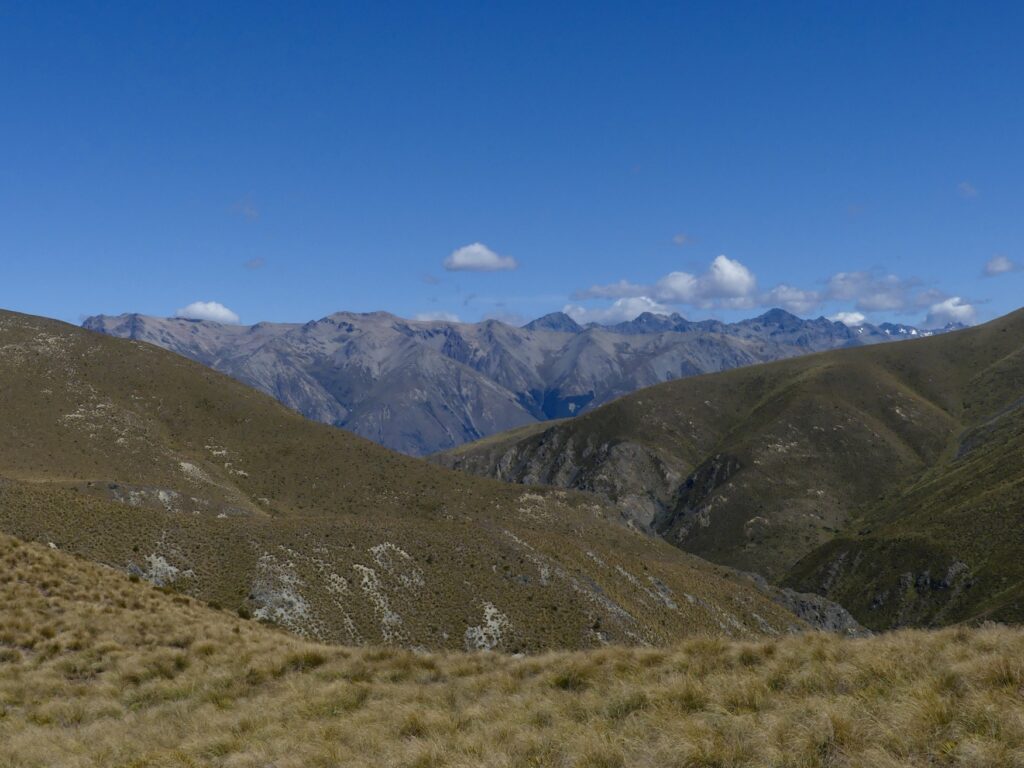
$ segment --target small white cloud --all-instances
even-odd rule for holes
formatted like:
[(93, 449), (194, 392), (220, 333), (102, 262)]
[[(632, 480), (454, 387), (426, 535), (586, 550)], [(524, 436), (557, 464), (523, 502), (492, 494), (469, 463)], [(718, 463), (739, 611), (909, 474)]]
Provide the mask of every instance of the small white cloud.
[(681, 247), (693, 244), (694, 240), (691, 236), (684, 233), (678, 233), (673, 236), (672, 241), (674, 245)]
[(828, 317), (828, 319), (834, 322), (840, 322), (849, 327), (857, 327), (863, 325), (866, 320), (866, 316), (862, 313), (854, 311), (842, 311)]
[(588, 308), (576, 305), (566, 305), (562, 311), (581, 324), (592, 322), (608, 324), (633, 320), (640, 315), (647, 312), (665, 315), (671, 314), (671, 309), (646, 296), (619, 298), (610, 307), (602, 308)]
[(761, 297), (760, 302), (763, 306), (777, 306), (799, 315), (807, 315), (816, 309), (821, 302), (821, 295), (818, 291), (800, 289), (786, 284), (779, 284)]
[(428, 312), (416, 314), (413, 319), (417, 321), (428, 322), (449, 322), (454, 323), (461, 322), (457, 314), (441, 311), (435, 312)]
[(756, 280), (752, 272), (745, 266), (737, 260), (730, 259), (724, 255), (719, 255), (714, 259), (708, 272), (700, 278), (702, 297), (707, 298), (741, 298), (750, 296), (756, 288)]
[(444, 268), (449, 271), (494, 271), (513, 270), (518, 267), (518, 262), (512, 257), (499, 255), (482, 243), (477, 242), (462, 247), (452, 252), (443, 263)]
[(175, 314), (176, 317), (199, 320), (205, 320), (225, 324), (239, 324), (239, 316), (234, 312), (219, 302), (209, 302), (197, 301), (177, 310)]
[(995, 255), (986, 263), (984, 271), (986, 276), (996, 276), (1020, 270), (1023, 268), (1022, 265), (1015, 262), (1005, 255)]
[(252, 271), (262, 269), (266, 264), (265, 258), (257, 257), (248, 260), (243, 263), (244, 268)]
[(965, 198), (976, 198), (979, 194), (978, 190), (970, 181), (963, 181), (958, 184), (957, 188), (960, 195)]
[(957, 295), (946, 299), (931, 306), (926, 321), (930, 327), (943, 326), (950, 323), (958, 323), (969, 324), (975, 319), (976, 309)]

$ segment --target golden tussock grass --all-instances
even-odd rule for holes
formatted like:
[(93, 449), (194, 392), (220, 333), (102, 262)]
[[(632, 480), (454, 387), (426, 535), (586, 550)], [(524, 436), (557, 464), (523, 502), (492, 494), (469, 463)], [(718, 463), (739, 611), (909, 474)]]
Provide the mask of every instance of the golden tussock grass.
[(386, 648), (353, 649), (318, 645), (153, 588), (61, 553), (0, 536), (0, 767), (44, 766), (418, 766), (557, 766), (593, 768), (627, 766), (1024, 766), (1024, 631), (1002, 627), (901, 632), (853, 641), (816, 633), (755, 642), (695, 638), (668, 649), (610, 648), (520, 657), (495, 654), (425, 654)]

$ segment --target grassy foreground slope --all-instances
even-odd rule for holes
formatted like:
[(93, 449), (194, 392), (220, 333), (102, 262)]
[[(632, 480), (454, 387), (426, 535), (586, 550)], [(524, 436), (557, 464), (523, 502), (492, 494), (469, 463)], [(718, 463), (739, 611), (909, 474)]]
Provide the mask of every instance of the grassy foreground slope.
[(591, 497), (557, 490), (531, 491), (457, 473), (399, 455), (343, 431), (307, 421), (274, 400), (182, 357), (143, 343), (110, 338), (45, 319), (0, 312), (0, 530), (58, 547), (325, 641), (434, 648), (498, 648), (512, 651), (622, 643), (661, 643), (689, 634), (762, 635), (806, 626), (746, 580), (621, 526), (617, 508)]
[(0, 764), (1, 768), (170, 766), (281, 767), (387, 766), (652, 768), (712, 766), (1011, 766), (1024, 764), (1024, 631), (999, 627), (899, 632), (866, 640), (814, 633), (753, 642), (704, 637), (661, 649), (615, 648), (524, 657), (495, 654), (426, 654), (394, 649), (333, 647), (316, 644), (171, 594), (59, 551), (0, 535)]
[(685, 550), (838, 600), (870, 627), (944, 623), (977, 617), (1024, 620), (1024, 425), (1024, 314), (1024, 310), (970, 330), (906, 343), (838, 351), (655, 386), (548, 429), (495, 437), (437, 457), (443, 464), (512, 481), (546, 483), (603, 493), (635, 518)]

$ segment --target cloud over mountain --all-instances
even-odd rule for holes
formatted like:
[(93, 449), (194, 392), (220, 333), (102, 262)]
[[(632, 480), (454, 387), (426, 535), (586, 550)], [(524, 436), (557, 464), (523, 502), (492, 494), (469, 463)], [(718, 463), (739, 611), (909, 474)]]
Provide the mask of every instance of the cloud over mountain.
[(644, 313), (648, 313), (667, 315), (672, 312), (669, 308), (646, 296), (618, 298), (611, 306), (604, 308), (589, 308), (578, 305), (567, 305), (563, 308), (563, 312), (582, 324), (593, 322), (604, 324), (610, 324), (632, 320)]
[(934, 304), (930, 307), (926, 322), (932, 326), (941, 326), (951, 323), (957, 323), (970, 324), (975, 319), (976, 311), (974, 307), (958, 296), (954, 296)]
[(434, 322), (447, 322), (456, 323), (461, 321), (456, 314), (444, 311), (436, 311), (434, 312), (425, 312), (416, 314), (413, 319), (417, 321)]
[(843, 311), (828, 317), (828, 319), (834, 322), (840, 322), (850, 327), (857, 327), (863, 325), (866, 321), (866, 317), (863, 313), (857, 312), (852, 312)]
[(449, 271), (501, 271), (514, 270), (519, 266), (515, 258), (498, 254), (479, 241), (456, 249), (448, 256), (443, 263), (444, 268)]
[(796, 314), (804, 315), (812, 313), (820, 304), (822, 300), (820, 292), (812, 290), (805, 290), (786, 284), (780, 284), (761, 296), (760, 303), (764, 306), (778, 306)]
[[(928, 314), (927, 322), (973, 322), (976, 313), (973, 305), (931, 286), (920, 279), (877, 270), (839, 271), (809, 289), (782, 282), (767, 290), (759, 290), (757, 278), (753, 271), (740, 261), (719, 254), (701, 274), (675, 270), (652, 283), (639, 283), (624, 278), (614, 283), (593, 285), (572, 295), (575, 301), (611, 299), (615, 302), (606, 307), (568, 306), (563, 310), (579, 321), (615, 322), (625, 318), (629, 311), (667, 313), (684, 306), (705, 310), (726, 310), (780, 307), (795, 314), (812, 315), (824, 307), (833, 311), (831, 317), (849, 325), (862, 325), (872, 313)], [(996, 275), (1024, 268), (1003, 255), (989, 261), (985, 274)]]
[(858, 310), (870, 312), (875, 311), (897, 311), (906, 309), (914, 304), (912, 293), (918, 285), (917, 281), (910, 279), (903, 279), (894, 274), (878, 274), (866, 271), (838, 272), (828, 280), (826, 290), (828, 297), (834, 300), (847, 302), (854, 301)]
[[(755, 275), (743, 264), (724, 255), (719, 255), (711, 263), (706, 271), (699, 275), (677, 270), (666, 275), (653, 284), (645, 285), (623, 280), (610, 284), (592, 286), (573, 295), (577, 299), (612, 298), (619, 300), (629, 298), (641, 299), (649, 305), (687, 305), (709, 308), (719, 306), (739, 308), (752, 306), (757, 284)], [(610, 309), (640, 306), (640, 302), (628, 303), (617, 301)], [(651, 308), (642, 311), (656, 311)]]
[(196, 301), (176, 311), (175, 316), (188, 319), (213, 321), (224, 324), (238, 324), (240, 319), (237, 314), (219, 302), (211, 301), (207, 302), (201, 301)]

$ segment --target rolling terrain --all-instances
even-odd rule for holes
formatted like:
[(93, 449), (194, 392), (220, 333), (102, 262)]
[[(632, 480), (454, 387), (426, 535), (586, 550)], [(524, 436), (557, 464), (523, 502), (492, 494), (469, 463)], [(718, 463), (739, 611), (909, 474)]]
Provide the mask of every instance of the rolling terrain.
[(857, 629), (829, 605), (766, 587), (623, 526), (619, 509), (592, 496), (552, 489), (531, 490), (457, 473), (398, 454), (338, 429), (309, 421), (265, 395), (183, 357), (144, 343), (110, 338), (51, 320), (4, 312), (0, 322), (0, 531), (43, 542), (176, 590), (324, 641), (426, 648), (492, 648), (512, 651), (585, 647), (608, 643), (655, 644), (694, 634), (757, 636), (807, 628), (786, 604), (816, 622)]
[(517, 328), (492, 319), (478, 324), (408, 321), (386, 313), (338, 313), (304, 324), (224, 325), (216, 322), (131, 315), (90, 317), (84, 327), (110, 335), (149, 342), (201, 362), (269, 394), (313, 420), (345, 428), (382, 445), (412, 455), (425, 455), (519, 426), (579, 414), (626, 393), (664, 381), (818, 351), (940, 333), (889, 324), (853, 328), (821, 318), (806, 321), (781, 310), (773, 310), (757, 318), (729, 324), (716, 321), (690, 322), (679, 316), (642, 315), (632, 321), (610, 326), (580, 326), (564, 313), (554, 313)]
[(696, 638), (653, 650), (619, 647), (521, 657), (506, 654), (427, 653), (388, 648), (348, 648), (316, 644), (202, 604), (54, 549), (0, 535), (0, 765), (22, 768), (109, 766), (217, 766), (247, 768), (483, 766), (681, 767), (856, 766), (1014, 766), (1024, 762), (1024, 632), (1004, 627), (899, 632), (860, 640), (815, 633), (748, 641)]
[(857, 619), (871, 628), (941, 624), (988, 618), (1020, 622), (1024, 614), (1024, 398), (1024, 310), (979, 327), (907, 343), (842, 350), (668, 383), (637, 392), (575, 419), (495, 436), (435, 457), (448, 466), (519, 483), (540, 483), (592, 491), (616, 502), (628, 517), (675, 545), (713, 561), (759, 573), (780, 584), (825, 595), (850, 609)]

